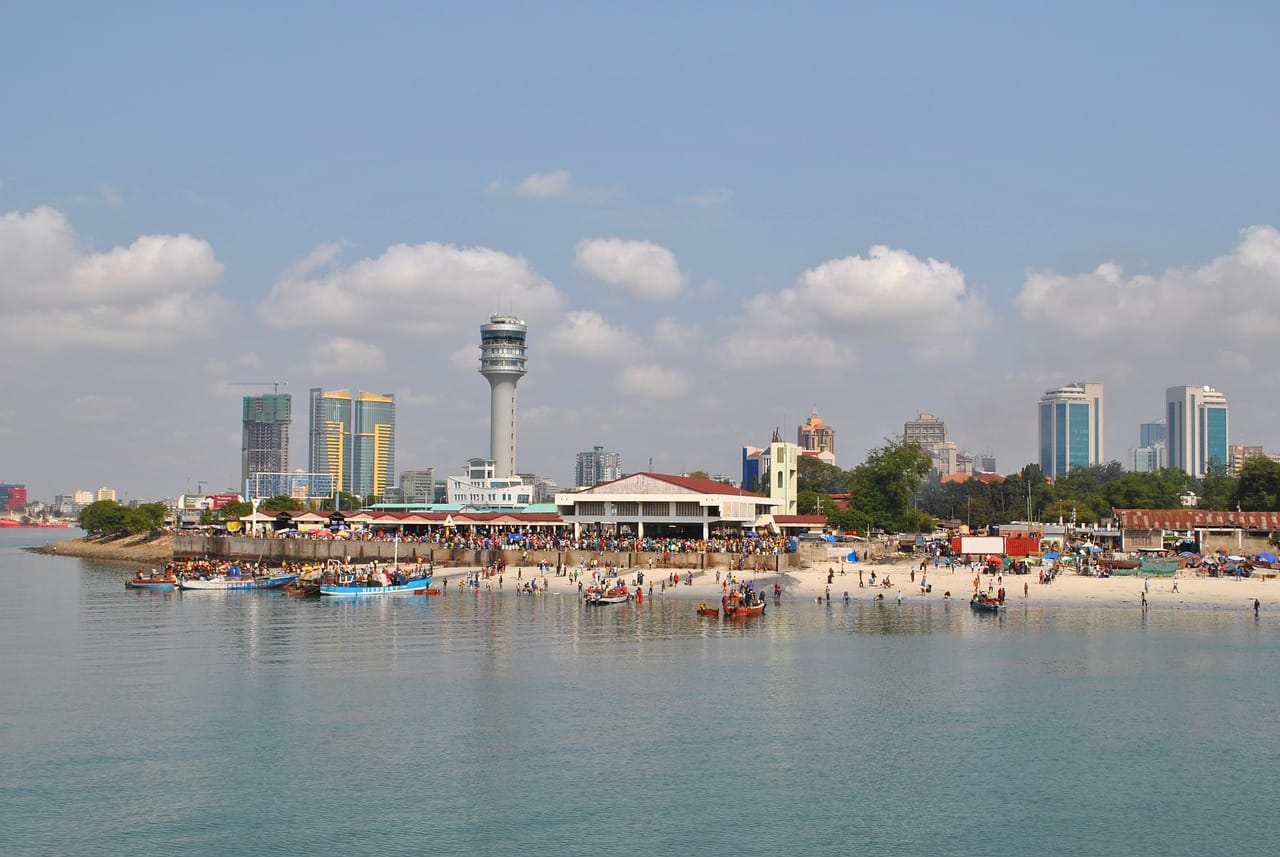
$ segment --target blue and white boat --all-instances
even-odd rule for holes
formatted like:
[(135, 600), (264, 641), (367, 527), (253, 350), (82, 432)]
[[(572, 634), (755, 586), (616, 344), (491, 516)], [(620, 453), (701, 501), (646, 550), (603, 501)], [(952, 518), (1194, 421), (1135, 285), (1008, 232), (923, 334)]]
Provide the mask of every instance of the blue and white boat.
[(414, 576), (407, 576), (398, 572), (388, 576), (371, 575), (362, 579), (353, 574), (341, 574), (336, 582), (320, 583), (320, 596), (367, 597), (372, 596), (425, 594), (431, 585), (433, 573), (428, 571), (424, 574), (416, 571)]
[(180, 578), (179, 587), (183, 590), (212, 590), (216, 591), (239, 590), (270, 589), (280, 588), (297, 580), (299, 575), (295, 572), (281, 572), (273, 574), (253, 576), (233, 574), (222, 574), (207, 578)]

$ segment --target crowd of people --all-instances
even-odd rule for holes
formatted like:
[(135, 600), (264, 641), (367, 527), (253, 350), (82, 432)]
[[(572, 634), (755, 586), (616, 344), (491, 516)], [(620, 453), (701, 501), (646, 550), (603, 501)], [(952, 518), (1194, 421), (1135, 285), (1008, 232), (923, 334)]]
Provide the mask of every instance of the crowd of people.
[(569, 533), (510, 533), (501, 531), (479, 532), (445, 527), (419, 533), (380, 528), (359, 530), (321, 528), (303, 531), (289, 530), (270, 530), (260, 534), (245, 532), (240, 535), (259, 535), (271, 538), (296, 538), (326, 540), (337, 538), (365, 542), (398, 540), (407, 544), (466, 550), (589, 551), (613, 553), (643, 552), (667, 555), (697, 553), (729, 553), (746, 557), (772, 555), (794, 551), (791, 540), (783, 536), (752, 535), (716, 536), (707, 539), (638, 537), (618, 534), (584, 534), (576, 539)]

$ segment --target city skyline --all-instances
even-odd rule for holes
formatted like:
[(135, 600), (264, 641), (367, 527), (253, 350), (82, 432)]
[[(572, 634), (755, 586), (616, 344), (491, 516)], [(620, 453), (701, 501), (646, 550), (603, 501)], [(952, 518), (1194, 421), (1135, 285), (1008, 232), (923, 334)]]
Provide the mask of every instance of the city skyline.
[[(570, 483), (573, 455), (598, 443), (663, 472), (736, 473), (741, 447), (779, 427), (791, 438), (815, 403), (839, 436), (839, 465), (852, 468), (919, 410), (945, 415), (950, 435), (994, 453), (1006, 473), (1040, 457), (1029, 402), (1078, 377), (1106, 382), (1108, 459), (1125, 462), (1138, 424), (1162, 415), (1159, 390), (1201, 379), (1230, 395), (1232, 443), (1280, 449), (1280, 381), (1270, 371), (1270, 320), (1280, 308), (1280, 174), (1270, 150), (1280, 119), (1267, 109), (1280, 8), (1239, 6), (1211, 18), (1189, 6), (1141, 3), (1118, 9), (811, 6), (799, 11), (712, 3), (653, 9), (505, 7), (493, 15), (462, 7), (307, 9), (84, 7), (74, 17), (30, 3), (11, 10), (0, 38), (10, 136), (0, 174), (0, 336), (22, 367), (5, 377), (15, 407), (0, 413), (0, 477), (43, 499), (83, 485), (115, 485), (126, 498), (166, 497), (197, 486), (236, 488), (244, 384), (275, 377), (296, 394), (334, 381), (396, 397), (396, 466), (451, 474), (486, 448), (490, 406), (477, 367), (476, 325), (496, 313), (526, 320), (534, 363), (520, 383), (519, 468)], [(57, 32), (56, 52), (27, 34)]]

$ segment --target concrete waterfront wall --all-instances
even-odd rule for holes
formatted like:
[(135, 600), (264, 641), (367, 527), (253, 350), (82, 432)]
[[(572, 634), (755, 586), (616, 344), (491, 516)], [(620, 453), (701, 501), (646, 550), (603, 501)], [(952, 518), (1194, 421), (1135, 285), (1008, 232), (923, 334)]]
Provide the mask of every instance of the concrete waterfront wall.
[[(589, 567), (594, 559), (600, 566), (608, 564), (625, 569), (646, 569), (652, 560), (653, 568), (674, 569), (735, 569), (742, 556), (730, 553), (688, 553), (608, 552), (584, 550), (475, 550), (443, 547), (429, 543), (402, 542), (378, 541), (358, 541), (179, 534), (174, 537), (174, 558), (209, 558), (247, 561), (321, 563), (331, 559), (358, 563), (399, 561), (403, 563), (434, 562), (437, 567), (489, 567), (501, 558), (509, 568), (536, 567), (540, 562), (572, 568)], [(770, 554), (747, 557), (747, 570), (760, 562), (767, 571), (783, 571), (801, 564), (798, 554)]]

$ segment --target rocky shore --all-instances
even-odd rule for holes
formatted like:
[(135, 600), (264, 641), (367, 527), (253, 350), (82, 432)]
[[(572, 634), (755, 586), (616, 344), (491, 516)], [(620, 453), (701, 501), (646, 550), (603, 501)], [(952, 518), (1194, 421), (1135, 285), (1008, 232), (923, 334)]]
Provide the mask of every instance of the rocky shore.
[(173, 557), (173, 537), (167, 534), (154, 538), (147, 536), (128, 536), (112, 539), (78, 538), (27, 548), (31, 553), (72, 556), (107, 561), (130, 562), (166, 562)]

